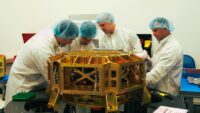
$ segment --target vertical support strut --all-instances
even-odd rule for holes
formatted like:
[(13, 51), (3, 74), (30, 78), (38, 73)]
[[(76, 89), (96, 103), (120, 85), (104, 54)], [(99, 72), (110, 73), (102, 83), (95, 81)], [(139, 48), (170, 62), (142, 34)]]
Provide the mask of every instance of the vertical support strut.
[(106, 95), (106, 113), (118, 113), (118, 108), (117, 97), (115, 93), (113, 92), (108, 92)]
[(54, 88), (51, 92), (50, 98), (48, 103), (48, 107), (51, 108), (55, 108), (56, 107), (56, 103), (58, 99), (60, 91), (59, 88)]

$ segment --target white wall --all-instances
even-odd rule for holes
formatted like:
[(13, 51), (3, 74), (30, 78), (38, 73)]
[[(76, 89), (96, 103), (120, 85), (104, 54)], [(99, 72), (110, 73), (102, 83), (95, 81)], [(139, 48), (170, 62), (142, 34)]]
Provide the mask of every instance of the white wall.
[(157, 16), (163, 16), (171, 19), (175, 26), (175, 30), (174, 34), (182, 46), (185, 54), (189, 54), (194, 57), (198, 68), (200, 68), (200, 54), (198, 45), (200, 41), (200, 23), (200, 13), (199, 15), (200, 8), (197, 6), (200, 4), (200, 0), (1, 0), (0, 7), (0, 28), (1, 26), (0, 35), (0, 53), (5, 55), (10, 58), (17, 54), (18, 51), (23, 44), (21, 33), (28, 32), (37, 32), (42, 29), (53, 25), (57, 22), (68, 17), (68, 15), (75, 14), (93, 14), (107, 11), (112, 13), (115, 15), (117, 23), (122, 26), (125, 26), (134, 29), (138, 33), (151, 33), (148, 26), (150, 20)]

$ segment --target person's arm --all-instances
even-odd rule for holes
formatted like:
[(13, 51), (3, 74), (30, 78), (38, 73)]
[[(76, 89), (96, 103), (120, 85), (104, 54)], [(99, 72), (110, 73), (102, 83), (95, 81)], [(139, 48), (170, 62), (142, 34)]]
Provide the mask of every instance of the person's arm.
[(48, 63), (47, 62), (49, 58), (49, 57), (54, 55), (51, 49), (47, 48), (40, 48), (36, 50), (35, 48), (33, 55), (32, 53), (33, 56), (33, 59), (36, 66), (39, 71), (45, 79), (47, 82), (48, 80), (48, 71), (47, 67)]
[(64, 52), (68, 52), (72, 51), (71, 48), (71, 44), (69, 44), (63, 47), (61, 47), (61, 51)]
[(148, 58), (148, 55), (146, 51), (142, 49), (142, 46), (140, 40), (137, 35), (133, 32), (130, 32), (129, 36), (130, 34), (129, 38), (130, 36), (129, 40), (130, 39), (129, 43), (130, 41), (130, 47), (132, 48), (132, 52), (137, 56), (141, 58)]
[(71, 49), (70, 47), (70, 51), (80, 51), (80, 47), (81, 49), (80, 44), (80, 38), (78, 38), (74, 40), (73, 41), (70, 45)]
[(94, 45), (92, 41), (89, 45), (88, 43), (88, 47), (87, 45), (86, 50), (91, 50), (89, 51), (96, 49), (95, 45)]
[(167, 50), (162, 52), (164, 53), (160, 56), (159, 57), (159, 61), (157, 61), (157, 64), (153, 64), (156, 66), (154, 67), (153, 67), (151, 71), (147, 73), (146, 78), (147, 85), (148, 84), (156, 84), (167, 75), (168, 72), (176, 65), (178, 57), (177, 55), (173, 53), (174, 51)]
[(106, 42), (104, 38), (106, 37), (104, 36), (100, 38), (99, 39), (99, 48), (102, 49), (106, 49)]

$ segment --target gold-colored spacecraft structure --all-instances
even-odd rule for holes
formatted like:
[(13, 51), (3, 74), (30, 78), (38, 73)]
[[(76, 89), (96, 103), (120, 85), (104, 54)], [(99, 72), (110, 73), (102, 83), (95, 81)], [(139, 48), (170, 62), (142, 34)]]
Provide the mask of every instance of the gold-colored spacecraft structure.
[(49, 107), (55, 107), (57, 100), (60, 99), (64, 100), (67, 103), (73, 105), (87, 106), (92, 108), (105, 107), (107, 113), (112, 112), (118, 112), (118, 105), (123, 104), (130, 100), (133, 97), (132, 92), (139, 89), (143, 89), (145, 85), (145, 78), (146, 74), (145, 65), (145, 61), (142, 59), (132, 54), (125, 53), (120, 51), (96, 51), (85, 51), (62, 53), (57, 55), (49, 58), (48, 64), (49, 78), (51, 86), (51, 95), (48, 104)]

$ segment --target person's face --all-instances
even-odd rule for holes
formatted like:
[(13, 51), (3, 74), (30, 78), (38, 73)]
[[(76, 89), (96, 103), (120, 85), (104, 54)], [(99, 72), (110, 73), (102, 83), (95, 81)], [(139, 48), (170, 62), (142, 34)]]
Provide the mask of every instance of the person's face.
[(80, 37), (80, 44), (83, 45), (88, 45), (90, 42), (91, 44), (91, 42), (93, 39), (86, 38), (82, 37)]
[(159, 42), (160, 41), (166, 37), (168, 35), (169, 35), (170, 32), (166, 29), (164, 28), (157, 28), (152, 30), (153, 34), (156, 38)]
[(71, 44), (74, 39), (67, 39), (61, 38), (57, 38), (57, 41), (60, 46), (63, 47), (69, 44)]
[(111, 33), (115, 30), (113, 30), (112, 23), (104, 22), (100, 22), (102, 23), (98, 23), (98, 25), (105, 34), (113, 34)]

